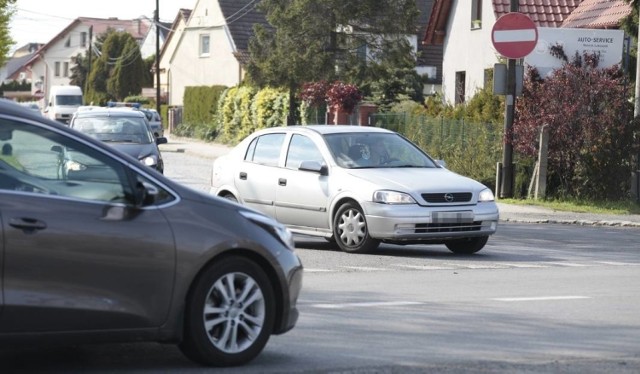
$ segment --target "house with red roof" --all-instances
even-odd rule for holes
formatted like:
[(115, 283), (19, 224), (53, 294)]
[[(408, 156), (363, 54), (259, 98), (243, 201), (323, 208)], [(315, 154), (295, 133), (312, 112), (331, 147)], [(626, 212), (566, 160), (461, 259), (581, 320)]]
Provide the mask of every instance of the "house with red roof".
[[(84, 55), (95, 41), (99, 35), (103, 34), (109, 29), (126, 32), (130, 34), (142, 45), (152, 31), (155, 35), (155, 29), (152, 21), (145, 18), (130, 20), (122, 20), (115, 18), (102, 19), (98, 18), (78, 17), (47, 43), (35, 52), (24, 66), (31, 72), (32, 80), (32, 94), (38, 93), (44, 96), (44, 101), (51, 86), (60, 85), (69, 85), (70, 81), (71, 69), (75, 64), (73, 58), (80, 54)], [(45, 107), (47, 103), (45, 101), (42, 106)]]
[[(429, 45), (443, 45), (442, 93), (446, 102), (453, 104), (463, 103), (470, 98), (480, 89), (492, 84), (491, 78), (494, 65), (504, 60), (493, 47), (491, 40), (491, 31), (498, 18), (510, 12), (512, 0), (436, 0), (424, 36), (423, 43)], [(632, 7), (623, 0), (519, 0), (519, 11), (529, 16), (539, 28), (579, 28), (602, 29), (617, 28), (621, 20), (630, 14)]]

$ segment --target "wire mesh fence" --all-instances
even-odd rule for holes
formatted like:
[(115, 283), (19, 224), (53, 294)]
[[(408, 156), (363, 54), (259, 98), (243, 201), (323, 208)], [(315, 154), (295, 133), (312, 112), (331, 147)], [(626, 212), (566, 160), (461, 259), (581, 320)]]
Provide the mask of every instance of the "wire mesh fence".
[(442, 117), (431, 117), (424, 115), (415, 115), (408, 113), (379, 113), (371, 115), (371, 124), (375, 126), (398, 132), (414, 142), (433, 157), (445, 161), (449, 169), (466, 176), (479, 180), (488, 185), (495, 185), (495, 173), (496, 163), (500, 161), (502, 156), (502, 144), (503, 132), (502, 125), (487, 123), (475, 123), (457, 119), (449, 119)]

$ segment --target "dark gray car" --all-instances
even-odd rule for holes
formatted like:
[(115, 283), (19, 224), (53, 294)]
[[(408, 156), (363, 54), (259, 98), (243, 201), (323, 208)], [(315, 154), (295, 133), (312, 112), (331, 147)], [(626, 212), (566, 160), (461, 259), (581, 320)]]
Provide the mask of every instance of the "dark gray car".
[[(46, 119), (15, 104), (0, 100), (0, 274), (0, 343), (55, 341), (153, 341), (177, 343), (185, 354), (193, 360), (206, 365), (228, 366), (246, 363), (260, 353), (272, 334), (282, 334), (294, 327), (298, 317), (296, 305), (302, 281), (302, 264), (295, 253), (291, 233), (271, 218), (226, 200), (209, 196), (176, 183), (124, 153), (88, 136)], [(67, 149), (73, 149), (80, 157), (61, 174), (60, 167)]]
[(74, 129), (106, 143), (134, 157), (147, 166), (154, 168), (162, 173), (164, 169), (163, 159), (157, 145), (167, 143), (167, 138), (155, 136), (143, 112), (126, 108), (109, 108), (93, 107), (89, 110), (76, 111), (71, 120), (69, 126)]

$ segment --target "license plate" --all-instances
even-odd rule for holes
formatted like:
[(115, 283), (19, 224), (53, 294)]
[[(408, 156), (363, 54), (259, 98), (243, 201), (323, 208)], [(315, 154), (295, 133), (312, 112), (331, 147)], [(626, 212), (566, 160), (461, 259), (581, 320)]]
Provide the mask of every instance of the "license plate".
[(458, 211), (456, 212), (436, 212), (432, 213), (432, 223), (468, 223), (473, 222), (474, 215), (472, 211)]

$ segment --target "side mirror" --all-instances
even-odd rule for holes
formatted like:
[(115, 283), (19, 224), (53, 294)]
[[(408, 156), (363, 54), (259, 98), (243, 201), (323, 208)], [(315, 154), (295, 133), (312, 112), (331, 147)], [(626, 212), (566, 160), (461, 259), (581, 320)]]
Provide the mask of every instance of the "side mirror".
[(63, 149), (62, 147), (58, 145), (53, 145), (50, 150), (53, 152), (55, 152), (61, 154), (63, 153)]
[(157, 145), (163, 144), (167, 144), (168, 143), (168, 139), (165, 137), (156, 137), (155, 141)]
[(318, 173), (321, 175), (328, 175), (328, 167), (324, 164), (320, 164), (319, 162), (315, 161), (302, 161), (298, 169), (299, 170), (313, 172)]
[(135, 189), (135, 201), (136, 207), (142, 207), (152, 205), (155, 201), (160, 191), (154, 186), (148, 183), (142, 182), (137, 182)]

